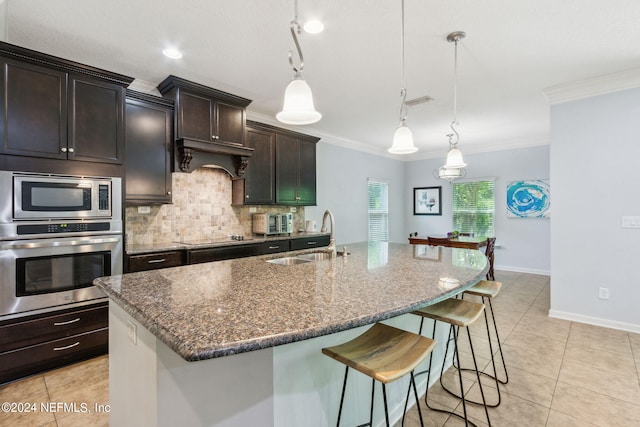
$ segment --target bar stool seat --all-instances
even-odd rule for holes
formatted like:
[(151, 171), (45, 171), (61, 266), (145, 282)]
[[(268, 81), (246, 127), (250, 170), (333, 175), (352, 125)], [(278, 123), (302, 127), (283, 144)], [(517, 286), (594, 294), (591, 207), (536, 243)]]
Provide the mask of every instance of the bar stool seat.
[[(435, 336), (437, 321), (450, 324), (449, 339), (446, 346), (444, 358), (446, 359), (448, 353), (450, 340), (454, 341), (454, 363), (457, 358), (457, 365), (460, 366), (457, 344), (458, 336), (458, 328), (463, 327), (467, 327), (477, 320), (485, 310), (485, 305), (480, 303), (470, 301), (466, 301), (462, 299), (451, 298), (412, 312), (414, 314), (422, 317), (419, 333), (421, 334), (425, 317), (436, 321), (433, 326), (432, 338)], [(444, 373), (444, 362), (440, 375), (440, 382), (444, 390), (455, 396), (461, 398), (463, 407), (464, 417), (454, 412), (430, 406), (428, 400), (428, 390), (432, 364), (432, 355), (430, 358), (428, 371), (421, 372), (415, 375), (426, 373), (428, 374), (427, 383), (427, 389), (425, 393), (425, 403), (428, 408), (436, 411), (448, 413), (464, 419), (466, 424), (475, 425), (468, 420), (466, 405), (467, 402), (480, 404), (484, 406), (486, 418), (489, 426), (491, 426), (488, 410), (478, 368), (475, 357), (471, 336), (467, 328), (467, 332), (476, 374), (478, 384), (482, 398), (482, 402), (473, 402), (465, 398), (464, 388), (462, 379), (462, 375), (459, 374), (459, 383), (461, 396), (449, 391), (442, 382), (442, 377)], [(453, 333), (453, 339), (450, 338)]]
[(465, 327), (476, 321), (484, 311), (484, 305), (463, 300), (453, 299), (448, 299), (412, 312), (414, 314), (451, 324), (457, 326)]
[[(369, 425), (373, 425), (373, 406), (376, 380), (382, 384), (386, 422), (389, 427), (389, 418), (386, 397), (386, 390), (385, 385), (410, 374), (416, 400), (418, 403), (418, 396), (413, 375), (413, 371), (431, 352), (435, 346), (435, 341), (426, 337), (380, 323), (376, 323), (364, 333), (348, 342), (334, 346), (321, 349), (324, 354), (346, 365), (344, 381), (337, 423), (339, 425), (341, 416), (349, 368), (352, 368), (372, 378), (371, 417)], [(422, 415), (418, 404), (418, 410), (422, 426)]]
[(502, 286), (501, 282), (486, 280), (482, 280), (477, 283), (463, 292), (465, 293), (482, 297), (487, 297), (492, 298), (497, 296)]

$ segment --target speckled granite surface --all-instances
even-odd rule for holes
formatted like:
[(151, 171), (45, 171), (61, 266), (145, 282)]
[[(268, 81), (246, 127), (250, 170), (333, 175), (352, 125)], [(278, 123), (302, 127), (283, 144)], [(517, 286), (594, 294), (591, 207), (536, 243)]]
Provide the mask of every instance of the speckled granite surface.
[(404, 244), (364, 243), (348, 244), (349, 256), (293, 265), (267, 264), (266, 259), (282, 257), (291, 253), (214, 262), (95, 279), (94, 283), (105, 291), (111, 299), (186, 360), (193, 361), (225, 356), (307, 339), (365, 325), (405, 313), (456, 294), (483, 278), (488, 267), (485, 256), (480, 251)]

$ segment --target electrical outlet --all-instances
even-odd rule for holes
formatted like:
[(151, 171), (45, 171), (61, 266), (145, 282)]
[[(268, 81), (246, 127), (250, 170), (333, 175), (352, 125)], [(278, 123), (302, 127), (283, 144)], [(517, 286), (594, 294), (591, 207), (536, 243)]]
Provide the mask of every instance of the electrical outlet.
[(297, 208), (295, 207), (290, 207), (290, 212), (294, 213), (297, 212)]
[(598, 293), (598, 297), (601, 299), (608, 300), (609, 298), (609, 288), (604, 288), (600, 287)]
[(138, 206), (138, 210), (137, 208), (139, 214), (149, 214), (151, 210), (150, 207), (151, 206)]
[(137, 345), (137, 329), (136, 325), (132, 322), (131, 321), (127, 321), (127, 333), (130, 340), (134, 345)]
[(256, 213), (257, 211), (257, 207), (250, 207), (249, 209), (249, 213)]

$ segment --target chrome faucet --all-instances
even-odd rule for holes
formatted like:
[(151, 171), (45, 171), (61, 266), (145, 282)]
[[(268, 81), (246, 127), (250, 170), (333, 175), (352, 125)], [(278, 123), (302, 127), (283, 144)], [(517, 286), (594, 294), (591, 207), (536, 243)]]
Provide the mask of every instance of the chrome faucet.
[(329, 247), (328, 245), (327, 250), (334, 251), (336, 250), (335, 245), (335, 238), (334, 221), (334, 217), (331, 211), (327, 209), (324, 213), (323, 216), (321, 230), (322, 233), (326, 233), (327, 229), (326, 228), (326, 220), (329, 216), (331, 229), (330, 240)]

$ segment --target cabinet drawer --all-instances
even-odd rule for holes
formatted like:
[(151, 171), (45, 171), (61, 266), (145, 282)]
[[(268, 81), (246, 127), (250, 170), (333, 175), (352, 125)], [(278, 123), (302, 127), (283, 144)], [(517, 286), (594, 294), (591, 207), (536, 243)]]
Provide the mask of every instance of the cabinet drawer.
[(10, 351), (0, 353), (0, 384), (9, 381), (38, 372), (66, 365), (77, 361), (108, 353), (108, 327), (97, 330)]
[(272, 241), (261, 243), (260, 250), (260, 254), (266, 254), (277, 253), (291, 250), (290, 249), (290, 240), (275, 240), (277, 241)]
[(293, 239), (291, 241), (291, 250), (298, 250), (317, 247), (324, 247), (329, 245), (330, 240), (330, 236), (318, 236), (316, 237), (312, 237)]
[(76, 310), (61, 314), (47, 315), (37, 317), (33, 316), (0, 326), (0, 353), (20, 348), (93, 330), (108, 327), (108, 307), (106, 303), (98, 307)]
[(128, 266), (129, 264), (128, 272), (136, 272), (185, 265), (186, 251), (169, 251), (167, 252), (162, 252), (140, 255), (133, 255), (128, 257)]
[(190, 251), (190, 264), (194, 264), (214, 261), (238, 258), (260, 255), (260, 244), (241, 244), (243, 245), (238, 245), (201, 249), (195, 249)]

